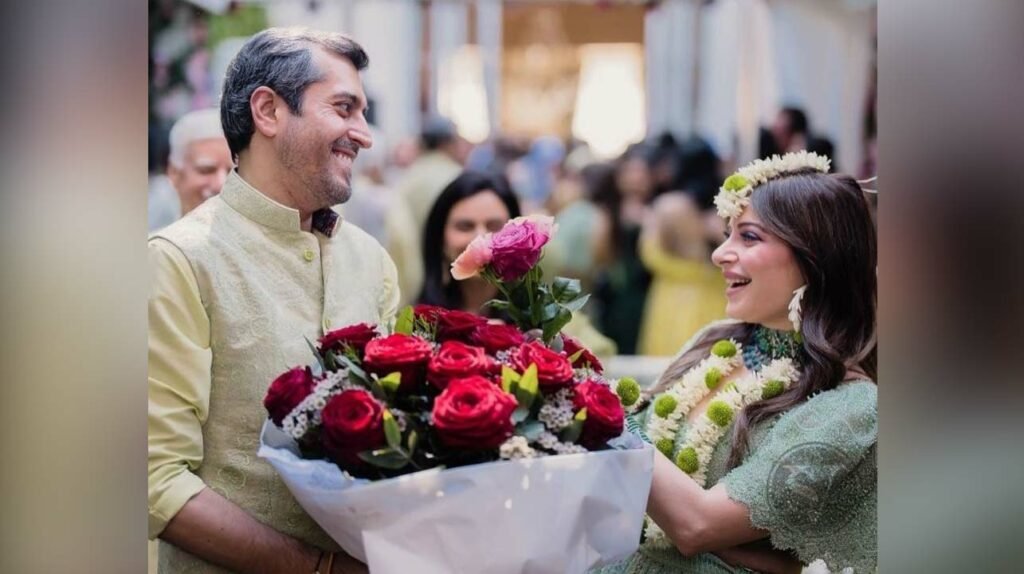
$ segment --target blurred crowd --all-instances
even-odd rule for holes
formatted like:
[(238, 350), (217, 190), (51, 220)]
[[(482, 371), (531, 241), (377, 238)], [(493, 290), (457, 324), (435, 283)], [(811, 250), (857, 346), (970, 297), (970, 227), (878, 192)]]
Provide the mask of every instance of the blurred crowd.
[[(373, 147), (360, 152), (354, 166), (352, 199), (337, 208), (347, 220), (371, 234), (387, 249), (397, 265), (404, 305), (423, 302), (476, 312), (497, 293), (483, 280), (453, 281), (448, 270), (452, 261), (477, 234), (496, 231), (512, 217), (538, 213), (553, 215), (559, 228), (546, 250), (542, 266), (546, 275), (578, 278), (592, 298), (570, 329), (603, 354), (666, 356), (674, 354), (702, 325), (725, 316), (724, 280), (710, 260), (710, 253), (724, 237), (723, 221), (715, 214), (713, 199), (724, 177), (735, 168), (698, 135), (681, 141), (666, 132), (629, 146), (618, 158), (598, 160), (584, 142), (547, 136), (532, 139), (502, 136), (474, 145), (460, 136), (454, 124), (441, 116), (426, 119), (419, 134), (391, 142), (375, 131)], [(185, 113), (171, 128), (165, 153), (151, 165), (150, 230), (165, 226), (217, 193), (232, 165), (216, 108)], [(781, 109), (772, 124), (761, 129), (759, 156), (805, 149), (833, 156), (832, 142), (812, 131), (806, 112), (790, 107)], [(849, 170), (862, 177), (873, 172), (873, 146), (868, 145), (865, 165)]]

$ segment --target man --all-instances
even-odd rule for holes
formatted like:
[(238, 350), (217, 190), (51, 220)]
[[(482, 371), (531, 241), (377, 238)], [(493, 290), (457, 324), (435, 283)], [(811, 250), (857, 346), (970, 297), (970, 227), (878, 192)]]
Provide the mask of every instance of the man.
[(169, 138), (170, 148), (168, 168), (168, 176), (179, 197), (182, 217), (219, 192), (233, 166), (232, 155), (221, 126), (219, 110), (214, 108), (191, 111), (178, 119), (170, 131)]
[(427, 120), (421, 132), (421, 153), (409, 167), (399, 185), (400, 194), (406, 199), (417, 225), (417, 236), (422, 242), (422, 235), (428, 215), (438, 197), (445, 187), (460, 174), (464, 160), (466, 143), (457, 133), (455, 126), (451, 121), (441, 117), (434, 117)]
[(360, 150), (372, 146), (365, 115), (366, 99), (359, 73), (369, 62), (363, 48), (345, 36), (300, 29), (270, 29), (253, 36), (239, 51), (226, 75), (221, 105), (222, 127), (237, 165), (217, 195), (149, 239), (151, 290), (149, 301), (149, 538), (160, 537), (160, 572), (355, 572), (366, 568), (338, 550), (337, 546), (298, 505), (271, 467), (256, 456), (260, 430), (266, 415), (261, 402), (271, 380), (286, 368), (311, 361), (306, 339), (315, 340), (329, 329), (357, 322), (391, 322), (399, 300), (395, 267), (376, 240), (339, 217), (330, 207), (348, 200), (353, 161)]

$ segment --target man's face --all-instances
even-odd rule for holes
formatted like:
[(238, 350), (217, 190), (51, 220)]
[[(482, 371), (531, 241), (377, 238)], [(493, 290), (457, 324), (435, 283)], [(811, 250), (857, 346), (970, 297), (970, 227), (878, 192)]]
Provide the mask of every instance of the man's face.
[(186, 148), (182, 166), (169, 165), (168, 175), (181, 200), (183, 215), (194, 209), (206, 200), (220, 192), (228, 173), (233, 167), (232, 157), (226, 139), (220, 137), (192, 141)]
[(282, 164), (301, 186), (307, 209), (314, 210), (345, 202), (350, 198), (353, 163), (360, 149), (371, 147), (372, 141), (365, 117), (366, 101), (360, 76), (354, 66), (347, 59), (313, 47), (313, 63), (320, 70), (322, 78), (307, 87), (301, 99), (300, 116), (284, 111), (282, 132), (276, 141)]

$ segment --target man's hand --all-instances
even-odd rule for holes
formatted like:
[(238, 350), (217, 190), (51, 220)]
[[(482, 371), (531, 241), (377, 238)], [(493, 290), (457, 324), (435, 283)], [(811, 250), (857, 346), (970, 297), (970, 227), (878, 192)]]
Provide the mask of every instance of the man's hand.
[[(187, 502), (168, 524), (159, 537), (204, 560), (236, 572), (260, 574), (313, 573), (319, 565), (320, 550), (279, 532), (257, 520), (233, 503), (207, 488)], [(339, 551), (335, 556), (331, 570), (332, 574), (352, 574), (369, 572), (363, 564)]]

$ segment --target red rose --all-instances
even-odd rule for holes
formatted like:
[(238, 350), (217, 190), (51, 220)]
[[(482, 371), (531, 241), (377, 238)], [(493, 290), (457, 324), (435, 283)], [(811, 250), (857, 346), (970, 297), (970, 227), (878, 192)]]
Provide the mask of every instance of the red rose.
[(555, 391), (572, 383), (573, 368), (565, 356), (546, 347), (536, 340), (518, 347), (511, 355), (511, 362), (518, 371), (523, 372), (532, 364), (537, 364), (538, 380), (540, 389), (546, 391)]
[(359, 452), (383, 447), (387, 443), (383, 428), (383, 406), (369, 392), (359, 389), (349, 389), (331, 398), (322, 411), (322, 436), (325, 449), (334, 461), (346, 469), (358, 469), (365, 464), (358, 456)]
[(414, 392), (423, 381), (427, 362), (432, 353), (433, 347), (429, 342), (414, 336), (402, 334), (393, 334), (389, 336), (372, 340), (365, 347), (363, 363), (367, 370), (380, 376), (384, 376), (396, 371), (401, 373), (400, 391), (406, 393)]
[(494, 354), (500, 351), (523, 344), (525, 340), (524, 336), (520, 330), (512, 325), (486, 323), (477, 327), (470, 337), (471, 342), (484, 347), (488, 353)]
[(353, 348), (361, 355), (363, 352), (367, 343), (377, 336), (376, 326), (366, 323), (359, 323), (354, 325), (348, 326), (328, 332), (319, 341), (321, 354), (325, 354), (329, 350), (340, 352), (343, 346), (347, 345)]
[(577, 359), (572, 364), (574, 368), (581, 368), (589, 366), (589, 368), (599, 373), (603, 373), (603, 366), (597, 357), (576, 339), (563, 333), (561, 335), (563, 342), (563, 349), (567, 357), (571, 357), (581, 350), (583, 351)]
[(280, 426), (283, 419), (313, 391), (315, 384), (310, 367), (296, 367), (282, 374), (271, 383), (264, 399), (264, 405), (271, 419), (276, 425)]
[(589, 380), (573, 387), (573, 405), (576, 412), (586, 407), (587, 413), (579, 443), (589, 449), (595, 449), (603, 446), (610, 440), (620, 435), (623, 431), (624, 417), (624, 411), (619, 398), (605, 383)]
[(428, 381), (438, 388), (443, 390), (452, 378), (463, 378), (473, 375), (480, 375), (484, 376), (492, 374), (498, 366), (496, 362), (486, 355), (485, 350), (479, 347), (470, 346), (457, 341), (446, 341), (428, 363), (427, 377)]
[(437, 341), (458, 340), (464, 342), (469, 342), (469, 337), (477, 327), (488, 322), (485, 318), (479, 315), (459, 310), (455, 310), (429, 305), (416, 305), (414, 309), (414, 315), (431, 324), (437, 324)]
[(438, 306), (422, 304), (418, 304), (413, 307), (414, 317), (425, 321), (429, 323), (435, 323), (437, 320), (439, 315), (446, 311), (444, 308)]
[(492, 256), (489, 266), (504, 281), (513, 281), (519, 279), (529, 271), (540, 259), (543, 246), (547, 243), (552, 232), (552, 218), (545, 216), (533, 216), (512, 219), (499, 231), (491, 237), (491, 248)]
[(496, 384), (482, 377), (472, 376), (467, 378), (451, 380), (445, 390), (436, 398), (432, 413), (433, 424), (442, 443), (450, 448), (481, 449), (495, 449), (513, 434), (514, 427), (511, 416), (517, 405), (516, 397), (505, 392)]

